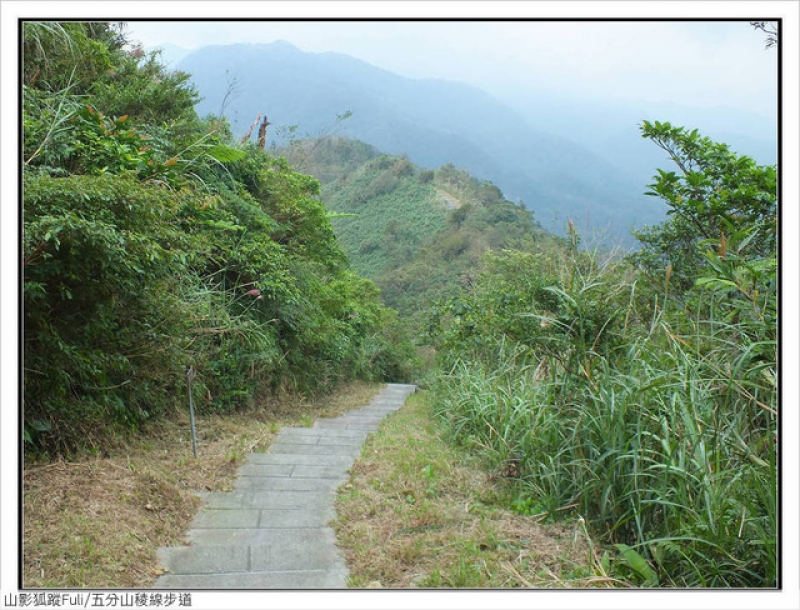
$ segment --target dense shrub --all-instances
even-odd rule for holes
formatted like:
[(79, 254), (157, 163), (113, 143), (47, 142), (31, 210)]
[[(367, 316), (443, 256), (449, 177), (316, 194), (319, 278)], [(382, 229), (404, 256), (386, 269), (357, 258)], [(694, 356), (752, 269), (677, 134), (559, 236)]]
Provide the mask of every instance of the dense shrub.
[(199, 411), (226, 412), (252, 403), (260, 393), (285, 389), (317, 393), (352, 378), (408, 380), (413, 366), (411, 343), (381, 301), (375, 285), (351, 272), (319, 197), (319, 183), (263, 150), (235, 145), (223, 120), (197, 118), (191, 104), (197, 99), (184, 74), (166, 72), (152, 55), (124, 51), (119, 32), (106, 24), (26, 24), (23, 103), (24, 299), (24, 434), (28, 450), (56, 453), (84, 446), (102, 446), (106, 435), (122, 428), (133, 430), (185, 400), (184, 376), (187, 365), (196, 369), (195, 396)]

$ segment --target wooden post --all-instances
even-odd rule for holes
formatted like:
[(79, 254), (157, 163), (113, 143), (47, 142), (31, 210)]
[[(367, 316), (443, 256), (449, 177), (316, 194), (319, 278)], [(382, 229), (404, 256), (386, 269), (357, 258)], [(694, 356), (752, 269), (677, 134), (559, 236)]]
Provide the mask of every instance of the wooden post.
[(197, 447), (195, 423), (192, 392), (192, 383), (196, 376), (196, 372), (193, 366), (189, 365), (187, 368), (186, 374), (188, 391), (190, 414), (190, 419), (193, 453), (195, 458), (197, 458)]
[(271, 124), (268, 120), (265, 115), (259, 128), (258, 141), (258, 148), (263, 151), (265, 149), (266, 139), (266, 134), (267, 126)]

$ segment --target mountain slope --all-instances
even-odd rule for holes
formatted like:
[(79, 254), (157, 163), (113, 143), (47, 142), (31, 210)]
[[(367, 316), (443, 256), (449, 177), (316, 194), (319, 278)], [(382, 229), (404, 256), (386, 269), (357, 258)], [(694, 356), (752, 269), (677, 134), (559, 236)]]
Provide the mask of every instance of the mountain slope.
[[(336, 213), (332, 221), (338, 239), (356, 271), (379, 285), (385, 304), (396, 309), (413, 329), (420, 330), (425, 322), (425, 312), (432, 302), (455, 295), (459, 288), (471, 282), (481, 268), (486, 251), (515, 248), (531, 251), (552, 251), (560, 241), (534, 221), (530, 211), (505, 199), (501, 191), (489, 181), (481, 181), (449, 164), (435, 170), (422, 170), (407, 158), (379, 153), (361, 142), (341, 137), (330, 137), (315, 141), (302, 141), (278, 152), (286, 155), (298, 169), (322, 180), (321, 197), (328, 211)], [(353, 160), (364, 156), (369, 158), (361, 164)]]
[(313, 135), (329, 128), (336, 116), (350, 110), (353, 116), (341, 126), (341, 134), (359, 139), (390, 154), (405, 154), (418, 165), (432, 169), (450, 162), (498, 185), (512, 201), (522, 201), (545, 227), (563, 233), (569, 217), (586, 233), (610, 227), (614, 238), (626, 238), (632, 224), (656, 223), (663, 219), (663, 209), (640, 194), (645, 188), (603, 158), (570, 141), (531, 128), (520, 115), (481, 90), (458, 83), (404, 78), (342, 54), (309, 54), (283, 42), (265, 45), (239, 45), (206, 47), (189, 54), (177, 67), (190, 74), (204, 99), (198, 106), (199, 113), (224, 113), (230, 120), (235, 134), (243, 134), (259, 112), (265, 113), (275, 125), (271, 133), (280, 135), (280, 126), (299, 125), (302, 131)]

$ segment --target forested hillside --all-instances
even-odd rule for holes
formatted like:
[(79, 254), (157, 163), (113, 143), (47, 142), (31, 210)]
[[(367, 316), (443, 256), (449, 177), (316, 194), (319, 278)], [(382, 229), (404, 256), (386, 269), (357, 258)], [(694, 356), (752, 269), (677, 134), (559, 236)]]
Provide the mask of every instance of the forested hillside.
[(482, 267), (485, 252), (514, 249), (555, 255), (566, 243), (542, 228), (527, 208), (508, 201), (493, 183), (476, 179), (465, 170), (448, 163), (437, 170), (425, 170), (414, 165), (407, 157), (386, 155), (361, 142), (342, 137), (326, 137), (311, 141), (300, 141), (281, 151), (298, 167), (322, 180), (321, 196), (325, 206), (336, 214), (332, 221), (337, 237), (356, 271), (377, 283), (385, 304), (397, 310), (402, 318), (417, 332), (425, 326), (430, 307), (436, 302), (454, 297), (464, 287), (472, 283)]
[(248, 404), (259, 393), (286, 389), (316, 393), (351, 378), (404, 380), (409, 377), (413, 351), (391, 311), (381, 304), (376, 286), (351, 270), (319, 199), (319, 182), (252, 144), (236, 144), (224, 119), (198, 117), (193, 106), (199, 99), (186, 74), (166, 72), (152, 55), (125, 50), (118, 30), (104, 23), (25, 23), (24, 34), (23, 120), (24, 124), (24, 435), (27, 450), (58, 453), (83, 445), (100, 445), (107, 429), (135, 429), (166, 412), (186, 396), (185, 367), (195, 370), (194, 397), (200, 411), (226, 412)]

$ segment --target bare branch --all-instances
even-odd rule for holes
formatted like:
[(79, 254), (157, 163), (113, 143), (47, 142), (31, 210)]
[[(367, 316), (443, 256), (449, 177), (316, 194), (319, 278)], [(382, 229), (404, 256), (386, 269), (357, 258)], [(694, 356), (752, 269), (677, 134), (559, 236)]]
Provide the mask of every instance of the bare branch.
[(767, 35), (765, 48), (778, 47), (779, 36), (776, 24), (774, 22), (760, 21), (751, 21), (750, 25), (756, 29), (763, 32)]

